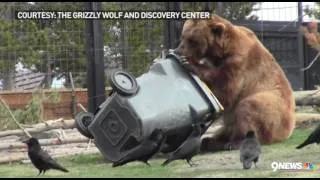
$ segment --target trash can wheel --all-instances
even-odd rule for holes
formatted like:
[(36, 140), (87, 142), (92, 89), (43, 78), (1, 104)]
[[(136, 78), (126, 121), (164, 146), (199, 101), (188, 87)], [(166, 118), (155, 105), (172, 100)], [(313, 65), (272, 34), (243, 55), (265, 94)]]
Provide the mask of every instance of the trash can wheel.
[(95, 138), (93, 137), (88, 129), (88, 127), (92, 121), (94, 117), (92, 113), (88, 112), (79, 112), (75, 117), (75, 123), (76, 127), (81, 134), (88, 138), (93, 139)]
[(114, 90), (120, 94), (125, 96), (129, 96), (135, 94), (138, 90), (138, 85), (136, 80), (134, 76), (127, 72), (123, 71), (120, 70), (113, 73), (112, 74), (110, 80), (111, 85)]

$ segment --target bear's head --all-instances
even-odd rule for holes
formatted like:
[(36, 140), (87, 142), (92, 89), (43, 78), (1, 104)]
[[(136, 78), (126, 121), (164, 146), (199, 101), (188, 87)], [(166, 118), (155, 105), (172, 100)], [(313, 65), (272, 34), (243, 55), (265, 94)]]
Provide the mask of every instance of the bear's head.
[(240, 52), (243, 47), (243, 44), (250, 43), (246, 37), (253, 32), (242, 27), (235, 26), (227, 20), (216, 15), (214, 15), (209, 19), (190, 19), (185, 22), (182, 30), (180, 39), (180, 43), (175, 52), (181, 56), (185, 56), (188, 61), (197, 64), (203, 59), (207, 59), (213, 63), (214, 65), (219, 66), (226, 57), (230, 56), (234, 53)]

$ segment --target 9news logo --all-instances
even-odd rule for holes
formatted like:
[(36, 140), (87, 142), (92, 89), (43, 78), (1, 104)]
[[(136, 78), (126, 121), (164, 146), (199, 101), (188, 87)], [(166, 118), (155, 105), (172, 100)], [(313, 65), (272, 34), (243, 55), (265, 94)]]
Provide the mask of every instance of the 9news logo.
[(315, 164), (308, 162), (303, 163), (301, 162), (272, 162), (271, 165), (271, 169), (272, 167), (273, 171), (283, 170), (296, 171), (315, 171), (320, 164), (319, 163), (317, 167)]

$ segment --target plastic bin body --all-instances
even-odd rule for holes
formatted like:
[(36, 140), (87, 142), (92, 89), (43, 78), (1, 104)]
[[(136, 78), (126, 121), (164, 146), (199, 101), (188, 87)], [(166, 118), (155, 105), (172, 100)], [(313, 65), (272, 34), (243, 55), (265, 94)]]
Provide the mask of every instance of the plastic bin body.
[(97, 147), (106, 158), (112, 161), (116, 161), (126, 155), (126, 153), (140, 141), (150, 135), (155, 128), (160, 128), (166, 131), (169, 137), (167, 143), (172, 145), (172, 150), (182, 143), (191, 129), (191, 125), (194, 121), (191, 115), (190, 107), (194, 110), (199, 117), (198, 121), (206, 120), (201, 117), (222, 111), (223, 108), (218, 101), (203, 83), (195, 76), (188, 73), (180, 64), (176, 55), (170, 54), (164, 59), (155, 61), (148, 72), (136, 78), (139, 88), (136, 94), (129, 96), (124, 96), (116, 92), (112, 93), (100, 107), (100, 109), (89, 126), (88, 129), (93, 136)]

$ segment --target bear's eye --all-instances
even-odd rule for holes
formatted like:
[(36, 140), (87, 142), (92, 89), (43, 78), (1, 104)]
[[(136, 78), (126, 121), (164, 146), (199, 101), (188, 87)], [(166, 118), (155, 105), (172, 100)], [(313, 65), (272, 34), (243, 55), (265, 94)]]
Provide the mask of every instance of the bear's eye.
[(220, 28), (215, 28), (213, 29), (212, 30), (213, 34), (218, 35), (216, 36), (221, 36), (222, 32), (222, 29)]

